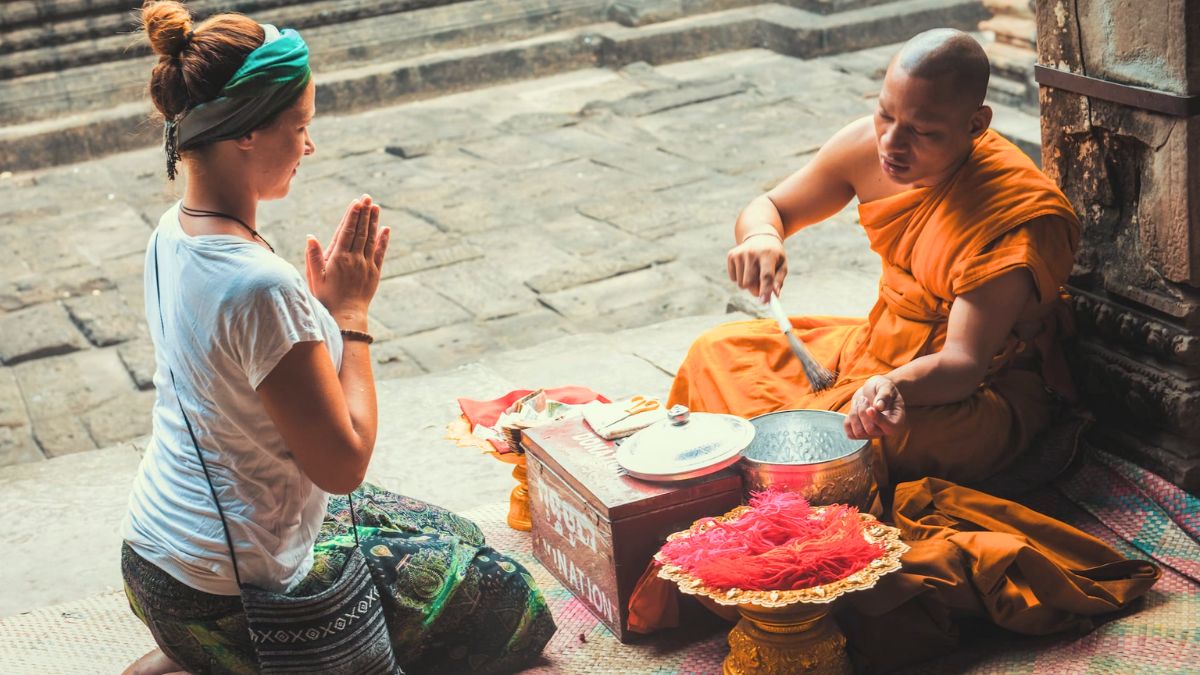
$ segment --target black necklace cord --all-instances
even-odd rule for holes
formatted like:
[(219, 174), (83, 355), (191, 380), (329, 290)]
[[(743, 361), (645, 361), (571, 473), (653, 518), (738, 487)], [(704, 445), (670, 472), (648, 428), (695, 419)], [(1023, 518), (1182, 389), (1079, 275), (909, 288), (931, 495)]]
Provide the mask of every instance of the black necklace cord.
[(274, 254), (275, 250), (271, 245), (256, 229), (251, 227), (241, 219), (233, 215), (217, 211), (210, 211), (190, 208), (180, 202), (180, 211), (186, 215), (194, 217), (223, 218), (234, 221), (240, 225), (254, 237), (260, 241)]

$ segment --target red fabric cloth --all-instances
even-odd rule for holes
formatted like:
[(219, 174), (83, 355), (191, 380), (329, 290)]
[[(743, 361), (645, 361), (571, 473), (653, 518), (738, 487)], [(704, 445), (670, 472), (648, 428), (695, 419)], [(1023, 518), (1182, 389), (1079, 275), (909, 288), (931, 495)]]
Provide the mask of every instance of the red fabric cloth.
[[(477, 424), (493, 428), (502, 413), (518, 400), (534, 391), (530, 389), (522, 389), (513, 391), (497, 399), (483, 401), (463, 398), (457, 400), (464, 415), (471, 424), (472, 430)], [(547, 399), (571, 405), (581, 405), (592, 401), (611, 402), (608, 398), (585, 387), (568, 386), (544, 390)], [(501, 455), (512, 451), (503, 441), (489, 440)]]
[(643, 634), (649, 634), (662, 629), (679, 627), (679, 611), (677, 593), (677, 587), (671, 582), (658, 577), (657, 573), (661, 566), (656, 560), (652, 559), (636, 585), (629, 602), (627, 625), (630, 631)]

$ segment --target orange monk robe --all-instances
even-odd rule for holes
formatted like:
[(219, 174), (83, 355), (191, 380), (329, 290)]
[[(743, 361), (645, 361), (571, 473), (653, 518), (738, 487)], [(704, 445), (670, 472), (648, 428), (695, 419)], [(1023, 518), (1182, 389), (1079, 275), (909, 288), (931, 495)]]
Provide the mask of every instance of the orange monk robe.
[[(1028, 445), (1032, 437), (1048, 425), (1056, 405), (1039, 368), (1015, 367), (1029, 362), (1053, 331), (1061, 308), (1060, 289), (1071, 269), (1079, 235), (1079, 222), (1064, 195), (1020, 150), (990, 129), (978, 140), (971, 156), (954, 176), (937, 187), (915, 189), (859, 206), (860, 221), (883, 264), (878, 299), (868, 318), (793, 317), (796, 333), (820, 363), (839, 374), (834, 387), (813, 393), (785, 339), (772, 320), (729, 323), (705, 333), (693, 344), (674, 381), (669, 403), (687, 405), (691, 410), (730, 413), (746, 417), (787, 409), (823, 409), (847, 412), (854, 392), (868, 379), (942, 349), (953, 299), (1015, 269), (1026, 268), (1034, 279), (1039, 302), (1025, 311), (1019, 322), (1042, 321), (1045, 332), (1029, 343), (1012, 336), (994, 360), (984, 385), (966, 401), (936, 406), (908, 407), (908, 431), (879, 442), (892, 484), (931, 475), (971, 484), (996, 472)], [(794, 287), (789, 292), (803, 294), (804, 287)]]
[(1093, 619), (1126, 608), (1154, 585), (1162, 572), (1150, 562), (1126, 559), (1104, 542), (1069, 525), (1017, 504), (935, 478), (904, 482), (897, 487), (890, 520), (900, 529), (902, 539), (912, 547), (901, 557), (902, 568), (882, 578), (876, 588), (847, 595), (836, 611), (859, 672), (884, 672), (940, 656), (957, 647), (963, 618), (984, 619), (1007, 630), (1026, 635), (1084, 634), (1096, 626)]
[[(1068, 394), (1052, 336), (1061, 308), (1059, 291), (1071, 268), (1079, 232), (1078, 220), (1062, 193), (1013, 145), (991, 130), (980, 138), (965, 165), (946, 183), (859, 205), (860, 220), (883, 264), (879, 298), (868, 318), (800, 317), (791, 321), (818, 361), (840, 374), (834, 387), (814, 393), (773, 321), (735, 322), (708, 332), (693, 345), (674, 382), (669, 400), (700, 411), (727, 412), (747, 417), (782, 409), (849, 410), (851, 397), (866, 379), (942, 349), (953, 299), (1015, 268), (1027, 269), (1034, 279), (1039, 301), (1018, 320), (1043, 324), (1043, 332), (1025, 341), (1011, 335), (976, 393), (961, 403), (908, 408), (909, 431), (876, 443), (877, 481), (895, 487), (894, 501), (885, 518), (895, 523), (912, 549), (902, 558), (903, 569), (842, 604), (840, 615), (861, 667), (883, 670), (931, 657), (956, 645), (958, 619), (978, 616), (1017, 633), (1043, 634), (1090, 627), (1090, 617), (1122, 609), (1146, 592), (1158, 578), (1158, 568), (1141, 561), (1126, 561), (1109, 546), (1072, 527), (1014, 503), (942, 480), (973, 482), (986, 478), (1017, 456), (1050, 421), (1057, 404), (1048, 384)], [(645, 632), (669, 623), (671, 598), (660, 593), (649, 573), (631, 600), (631, 622)]]

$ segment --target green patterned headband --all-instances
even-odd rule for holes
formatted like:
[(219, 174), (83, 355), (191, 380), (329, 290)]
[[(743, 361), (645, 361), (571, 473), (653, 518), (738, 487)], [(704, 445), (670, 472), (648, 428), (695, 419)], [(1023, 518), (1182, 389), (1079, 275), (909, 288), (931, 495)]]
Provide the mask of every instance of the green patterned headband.
[(217, 98), (188, 109), (175, 120), (167, 122), (165, 130), (168, 155), (175, 149), (183, 150), (211, 143), (240, 137), (259, 127), (273, 116), (292, 105), (311, 79), (307, 45), (294, 29), (280, 31), (270, 24), (262, 24), (265, 34), (263, 44), (248, 55), (244, 62), (222, 89)]

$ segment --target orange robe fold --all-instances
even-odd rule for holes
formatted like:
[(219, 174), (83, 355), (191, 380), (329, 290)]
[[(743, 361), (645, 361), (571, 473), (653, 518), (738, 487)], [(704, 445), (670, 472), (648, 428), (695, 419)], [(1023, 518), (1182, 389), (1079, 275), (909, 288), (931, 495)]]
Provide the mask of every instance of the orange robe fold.
[(911, 549), (902, 558), (902, 570), (883, 577), (874, 589), (849, 595), (839, 609), (839, 618), (858, 663), (867, 670), (887, 670), (938, 656), (957, 645), (959, 621), (965, 617), (985, 618), (1003, 628), (1030, 636), (1066, 632), (1085, 633), (1094, 626), (1091, 617), (1121, 610), (1146, 593), (1162, 574), (1158, 568), (1149, 562), (1125, 559), (1107, 544), (1071, 526), (1020, 505), (938, 479), (927, 479), (899, 485), (891, 517)]
[(957, 174), (937, 187), (915, 189), (859, 206), (860, 221), (883, 264), (878, 299), (868, 318), (793, 317), (796, 332), (819, 362), (839, 374), (834, 387), (814, 393), (774, 322), (763, 320), (725, 324), (702, 335), (692, 346), (673, 383), (669, 399), (697, 411), (725, 412), (747, 417), (784, 409), (823, 409), (847, 412), (854, 394), (866, 379), (942, 349), (954, 298), (1018, 267), (1030, 271), (1040, 302), (1024, 311), (1020, 323), (1042, 323), (1041, 333), (1027, 341), (1012, 335), (993, 361), (984, 385), (967, 400), (945, 405), (909, 408), (909, 431), (879, 442), (891, 484), (932, 475), (970, 484), (996, 472), (1028, 445), (1051, 420), (1055, 400), (1048, 387), (1070, 394), (1053, 337), (1064, 314), (1059, 291), (1071, 269), (1079, 237), (1079, 222), (1063, 194), (1021, 151), (993, 131), (987, 131)]

